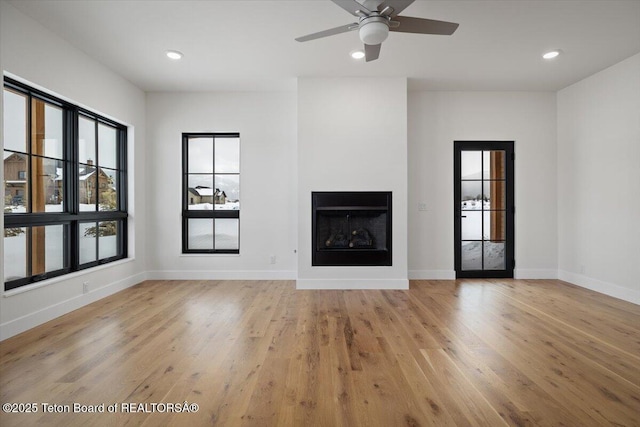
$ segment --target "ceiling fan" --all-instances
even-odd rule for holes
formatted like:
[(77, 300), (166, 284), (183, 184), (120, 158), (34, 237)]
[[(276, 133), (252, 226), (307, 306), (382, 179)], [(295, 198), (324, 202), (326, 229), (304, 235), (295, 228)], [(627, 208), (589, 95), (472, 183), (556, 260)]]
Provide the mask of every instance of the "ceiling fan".
[(365, 48), (365, 57), (367, 62), (378, 59), (382, 42), (388, 37), (389, 31), (410, 33), (444, 35), (452, 35), (460, 24), (443, 21), (397, 15), (416, 0), (331, 0), (340, 7), (358, 18), (357, 22), (296, 38), (298, 42), (303, 42), (351, 31), (358, 29), (360, 38)]

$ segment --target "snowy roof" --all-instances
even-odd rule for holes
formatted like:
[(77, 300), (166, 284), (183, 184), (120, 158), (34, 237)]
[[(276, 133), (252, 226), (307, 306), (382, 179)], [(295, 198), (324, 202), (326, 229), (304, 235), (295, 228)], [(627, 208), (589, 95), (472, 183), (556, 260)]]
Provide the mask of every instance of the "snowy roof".
[(86, 174), (82, 175), (79, 176), (79, 180), (82, 181), (86, 180), (88, 178), (94, 174), (95, 170), (92, 171)]
[(202, 197), (213, 196), (214, 192), (215, 191), (211, 188), (189, 188), (189, 190)]

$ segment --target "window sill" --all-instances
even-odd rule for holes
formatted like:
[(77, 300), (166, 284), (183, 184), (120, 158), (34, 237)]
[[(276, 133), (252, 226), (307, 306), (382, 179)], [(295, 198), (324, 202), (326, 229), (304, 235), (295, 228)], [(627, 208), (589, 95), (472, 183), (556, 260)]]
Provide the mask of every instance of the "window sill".
[(136, 259), (134, 258), (128, 258), (116, 261), (90, 268), (78, 271), (38, 282), (23, 286), (3, 292), (3, 297), (7, 298), (16, 295), (37, 289), (57, 283), (85, 275), (91, 273), (132, 262)]
[(195, 257), (239, 257), (240, 255), (241, 254), (237, 254), (215, 253), (182, 253), (178, 256), (181, 257), (188, 257), (186, 258)]

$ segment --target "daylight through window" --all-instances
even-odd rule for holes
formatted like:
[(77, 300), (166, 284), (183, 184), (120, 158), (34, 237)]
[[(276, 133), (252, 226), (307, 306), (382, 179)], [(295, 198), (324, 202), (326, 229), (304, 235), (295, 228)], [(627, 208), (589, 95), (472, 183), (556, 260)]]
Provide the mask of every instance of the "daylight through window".
[(183, 253), (239, 253), (240, 211), (240, 162), (239, 133), (184, 133), (183, 138)]
[(4, 273), (5, 291), (31, 283), (126, 257), (126, 127), (6, 77), (3, 94), (4, 148)]

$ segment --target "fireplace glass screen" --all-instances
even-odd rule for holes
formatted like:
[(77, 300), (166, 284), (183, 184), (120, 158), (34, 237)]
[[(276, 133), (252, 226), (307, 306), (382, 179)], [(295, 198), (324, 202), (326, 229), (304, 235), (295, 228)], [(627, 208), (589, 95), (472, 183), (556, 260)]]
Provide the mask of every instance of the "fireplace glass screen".
[(312, 196), (313, 214), (313, 266), (391, 266), (391, 192), (313, 192)]

